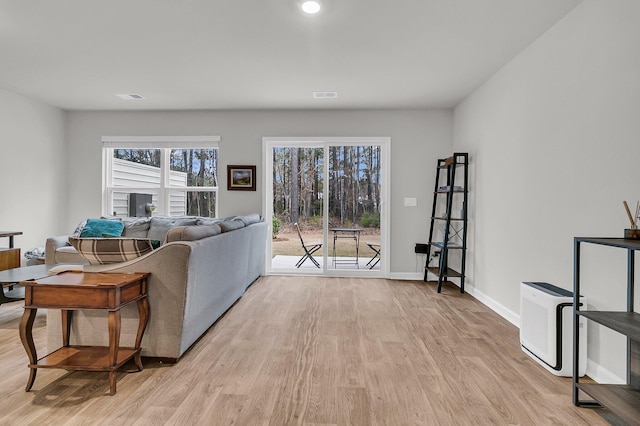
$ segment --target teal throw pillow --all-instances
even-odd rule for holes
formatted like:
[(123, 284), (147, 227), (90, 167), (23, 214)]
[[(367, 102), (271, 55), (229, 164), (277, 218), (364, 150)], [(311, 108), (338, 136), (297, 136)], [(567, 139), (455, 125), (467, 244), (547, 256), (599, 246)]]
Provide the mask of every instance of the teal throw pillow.
[(117, 220), (93, 219), (87, 219), (87, 223), (81, 233), (79, 238), (100, 238), (107, 234), (111, 236), (120, 236), (124, 229), (124, 225), (121, 221)]

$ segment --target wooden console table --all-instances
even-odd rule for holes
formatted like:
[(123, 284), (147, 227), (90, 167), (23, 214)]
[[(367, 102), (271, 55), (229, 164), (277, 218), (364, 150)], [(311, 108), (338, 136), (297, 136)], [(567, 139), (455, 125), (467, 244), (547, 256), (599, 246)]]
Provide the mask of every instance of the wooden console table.
[[(147, 298), (147, 281), (148, 273), (122, 274), (118, 273), (76, 273), (70, 272), (31, 281), (20, 282), (25, 288), (25, 310), (19, 326), (20, 337), (29, 359), (30, 373), (25, 391), (29, 391), (35, 380), (37, 368), (61, 368), (69, 370), (109, 371), (110, 394), (114, 395), (116, 391), (116, 370), (133, 357), (139, 371), (143, 369), (140, 355), (142, 338), (148, 322), (149, 310)], [(98, 309), (108, 311), (108, 322), (109, 346), (70, 346), (71, 321), (73, 310)], [(32, 329), (38, 308), (61, 309), (63, 346), (38, 360), (32, 334)], [(139, 323), (134, 348), (123, 348), (119, 346), (121, 326), (120, 308), (134, 302), (138, 303)]]

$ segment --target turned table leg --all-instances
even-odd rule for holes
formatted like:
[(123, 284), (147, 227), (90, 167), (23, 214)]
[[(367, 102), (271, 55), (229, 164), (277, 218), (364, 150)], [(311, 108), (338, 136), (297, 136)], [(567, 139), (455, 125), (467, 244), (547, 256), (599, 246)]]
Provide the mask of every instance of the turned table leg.
[(134, 357), (134, 360), (139, 370), (142, 371), (143, 367), (141, 359), (141, 353), (140, 353), (142, 337), (147, 326), (149, 317), (149, 305), (146, 297), (145, 297), (137, 301), (137, 305), (139, 316), (139, 324), (136, 337), (135, 343), (135, 347), (138, 351)]
[(116, 367), (118, 359), (118, 352), (121, 328), (121, 315), (119, 310), (114, 311), (110, 311), (108, 315), (109, 341), (109, 364), (111, 368), (109, 372), (110, 394), (114, 395), (116, 391)]
[(29, 391), (34, 383), (36, 376), (36, 370), (35, 366), (37, 363), (37, 355), (32, 333), (33, 324), (38, 310), (34, 308), (25, 308), (22, 318), (19, 325), (19, 335), (28, 357), (30, 372), (25, 391)]
[(61, 313), (62, 327), (62, 331), (63, 347), (68, 347), (70, 343), (70, 333), (71, 325), (72, 311), (67, 310), (62, 308)]

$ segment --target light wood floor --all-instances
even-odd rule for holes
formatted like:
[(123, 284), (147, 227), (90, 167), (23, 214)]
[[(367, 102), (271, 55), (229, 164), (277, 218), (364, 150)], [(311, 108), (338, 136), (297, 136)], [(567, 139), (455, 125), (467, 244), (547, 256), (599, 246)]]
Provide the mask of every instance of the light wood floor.
[[(574, 407), (571, 403), (571, 379), (552, 376), (527, 357), (519, 348), (518, 329), (472, 298), (450, 287), (438, 296), (433, 286), (425, 283), (376, 279), (271, 277), (259, 279), (245, 295), (175, 366), (147, 360), (144, 372), (118, 374), (117, 394), (109, 397), (107, 374), (39, 369), (32, 392), (23, 392), (28, 374), (26, 355), (19, 340), (17, 329), (22, 310), (20, 301), (0, 306), (0, 425), (84, 424), (143, 425), (149, 424), (258, 425), (493, 425), (510, 424), (533, 425), (597, 425), (606, 423), (594, 410)], [(33, 331), (41, 355), (45, 345), (45, 315), (39, 312)]]

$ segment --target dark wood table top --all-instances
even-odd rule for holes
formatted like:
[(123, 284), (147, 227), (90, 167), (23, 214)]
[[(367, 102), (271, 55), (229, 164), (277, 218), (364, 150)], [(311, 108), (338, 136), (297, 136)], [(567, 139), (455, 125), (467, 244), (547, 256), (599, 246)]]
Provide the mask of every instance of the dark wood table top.
[(58, 274), (21, 282), (20, 284), (24, 286), (43, 287), (122, 287), (127, 285), (144, 279), (150, 275), (149, 273), (94, 273), (72, 272), (65, 272)]
[(0, 231), (0, 237), (9, 237), (23, 234), (23, 232), (17, 231)]
[(38, 265), (34, 265), (0, 271), (0, 283), (5, 284), (11, 284), (18, 283), (22, 281), (32, 280), (47, 277), (49, 269), (57, 265), (49, 264), (40, 264)]

